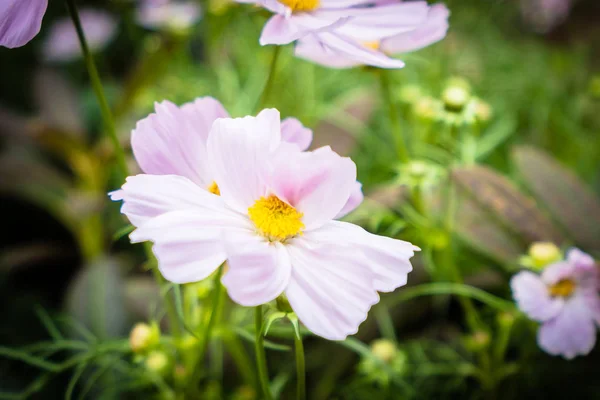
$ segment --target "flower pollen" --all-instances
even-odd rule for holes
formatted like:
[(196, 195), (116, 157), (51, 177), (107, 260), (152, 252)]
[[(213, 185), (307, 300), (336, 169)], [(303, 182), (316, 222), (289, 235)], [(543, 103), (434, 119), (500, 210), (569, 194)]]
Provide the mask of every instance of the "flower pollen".
[(549, 287), (549, 294), (554, 297), (567, 297), (571, 295), (574, 291), (576, 287), (575, 281), (568, 279), (564, 279)]
[(209, 192), (214, 194), (220, 196), (220, 190), (216, 182), (213, 181), (209, 187), (207, 189)]
[(267, 197), (262, 197), (256, 201), (254, 205), (248, 209), (248, 215), (260, 233), (271, 241), (282, 241), (302, 233), (302, 229), (305, 227), (301, 219), (303, 215), (290, 205), (286, 203), (273, 194)]
[(319, 0), (277, 0), (281, 3), (285, 5), (290, 8), (293, 12), (296, 11), (311, 11), (319, 7)]
[(380, 42), (378, 41), (367, 41), (369, 42), (364, 42), (362, 43), (364, 47), (371, 49), (376, 51), (380, 49)]

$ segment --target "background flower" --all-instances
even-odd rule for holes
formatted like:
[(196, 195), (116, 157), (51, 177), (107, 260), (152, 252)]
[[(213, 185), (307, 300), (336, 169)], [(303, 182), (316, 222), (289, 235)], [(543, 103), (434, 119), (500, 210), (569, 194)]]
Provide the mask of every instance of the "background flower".
[[(70, 18), (64, 18), (54, 23), (50, 28), (48, 35), (45, 40), (43, 50), (44, 58), (49, 61), (58, 62), (62, 62), (71, 61), (82, 56), (81, 48), (74, 25)], [(92, 9), (82, 9), (79, 14), (81, 22), (90, 50), (94, 52), (101, 50), (114, 38), (117, 32), (117, 20), (109, 14), (103, 11)]]
[(598, 270), (592, 258), (578, 249), (571, 249), (567, 255), (567, 260), (552, 264), (544, 269), (540, 276), (528, 271), (521, 272), (514, 277), (511, 282), (514, 297), (520, 309), (532, 319), (542, 323), (538, 333), (538, 343), (543, 350), (553, 355), (560, 355), (570, 360), (578, 355), (587, 355), (595, 345), (597, 325), (600, 325), (600, 284)]

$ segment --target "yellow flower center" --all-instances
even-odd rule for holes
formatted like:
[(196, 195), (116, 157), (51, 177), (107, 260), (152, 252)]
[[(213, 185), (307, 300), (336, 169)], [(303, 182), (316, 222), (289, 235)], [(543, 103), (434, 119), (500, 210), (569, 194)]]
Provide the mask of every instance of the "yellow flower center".
[(220, 191), (218, 186), (217, 183), (213, 181), (209, 187), (206, 189), (210, 192), (216, 195), (220, 196)]
[(319, 7), (319, 0), (277, 0), (281, 3), (289, 7), (293, 11), (311, 11)]
[(373, 50), (379, 50), (380, 46), (380, 42), (378, 41), (370, 41), (366, 42), (362, 42), (363, 46)]
[(276, 195), (271, 195), (268, 197), (262, 197), (256, 201), (254, 205), (248, 209), (248, 215), (260, 233), (271, 241), (282, 241), (302, 233), (302, 229), (305, 227), (301, 219), (303, 215), (290, 205), (281, 200)]
[(574, 291), (576, 287), (576, 283), (572, 280), (568, 279), (564, 279), (549, 287), (549, 292), (551, 296), (556, 297), (567, 297), (571, 295)]

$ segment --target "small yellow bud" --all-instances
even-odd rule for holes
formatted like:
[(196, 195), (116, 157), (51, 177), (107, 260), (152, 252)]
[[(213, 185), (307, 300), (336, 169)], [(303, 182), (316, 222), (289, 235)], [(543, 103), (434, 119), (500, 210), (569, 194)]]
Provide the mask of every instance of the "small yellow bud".
[(374, 356), (380, 359), (386, 363), (390, 363), (395, 357), (398, 351), (397, 347), (392, 341), (385, 339), (379, 339), (372, 342), (371, 346), (371, 350)]
[(145, 364), (146, 368), (159, 374), (160, 375), (164, 375), (168, 372), (170, 363), (169, 357), (165, 352), (156, 350), (148, 354), (145, 360)]
[(477, 352), (481, 351), (485, 349), (490, 345), (491, 339), (489, 333), (482, 331), (478, 331), (470, 335), (465, 338), (465, 345), (469, 350), (473, 352)]
[(481, 100), (477, 99), (474, 112), (475, 112), (475, 116), (479, 122), (487, 122), (491, 119), (492, 113), (492, 109), (490, 105), (490, 104)]
[(131, 348), (136, 353), (145, 351), (155, 346), (159, 342), (160, 338), (160, 332), (158, 327), (154, 322), (151, 326), (145, 323), (139, 323), (135, 325), (130, 334), (129, 340)]
[(466, 106), (469, 101), (471, 96), (468, 90), (460, 86), (451, 86), (444, 90), (442, 95), (442, 99), (444, 103), (445, 108), (450, 111), (460, 111)]
[(559, 261), (563, 258), (562, 254), (559, 248), (554, 244), (550, 242), (534, 242), (530, 247), (528, 253), (529, 257), (531, 261), (532, 267), (539, 270), (542, 269), (548, 265)]

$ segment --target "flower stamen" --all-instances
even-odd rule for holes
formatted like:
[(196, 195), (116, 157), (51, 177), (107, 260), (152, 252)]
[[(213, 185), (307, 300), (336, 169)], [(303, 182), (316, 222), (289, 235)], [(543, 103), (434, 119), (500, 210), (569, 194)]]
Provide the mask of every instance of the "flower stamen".
[(563, 279), (548, 288), (550, 295), (554, 297), (567, 297), (571, 295), (574, 291), (576, 287), (576, 283), (572, 280), (568, 279)]
[(209, 186), (207, 189), (209, 192), (214, 194), (220, 196), (220, 190), (216, 182), (214, 180)]
[(311, 11), (319, 7), (320, 1), (318, 0), (277, 0), (281, 3), (289, 7), (293, 11), (291, 12), (298, 11)]
[(290, 205), (286, 203), (273, 194), (267, 197), (262, 197), (256, 201), (254, 205), (248, 209), (248, 215), (258, 230), (261, 235), (267, 238), (271, 241), (282, 241), (302, 233), (302, 229), (305, 227), (301, 219), (303, 215)]

